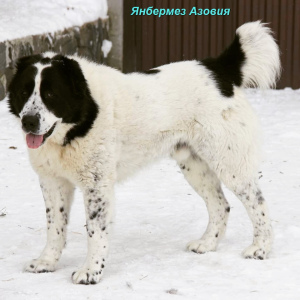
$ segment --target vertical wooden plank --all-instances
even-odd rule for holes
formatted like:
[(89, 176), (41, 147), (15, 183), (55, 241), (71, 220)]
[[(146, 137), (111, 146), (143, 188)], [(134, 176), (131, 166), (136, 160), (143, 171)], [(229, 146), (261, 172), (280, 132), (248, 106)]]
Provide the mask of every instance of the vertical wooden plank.
[[(183, 46), (182, 42), (183, 40), (183, 29), (182, 24), (183, 26), (183, 20), (182, 16), (175, 16), (174, 14), (173, 18), (175, 19), (175, 26), (176, 34), (175, 36), (176, 38), (175, 61), (179, 61), (183, 59), (183, 52), (182, 54)], [(175, 0), (176, 5), (175, 8), (176, 9), (180, 9), (183, 7), (183, 3), (181, 3), (185, 0)]]
[[(222, 51), (223, 49), (223, 33), (224, 21), (224, 17), (220, 15), (215, 16), (217, 17), (217, 33), (216, 40), (217, 38), (216, 48), (216, 52), (218, 56)], [(224, 8), (223, 0), (218, 0), (217, 3), (217, 10), (220, 9)]]
[[(294, 0), (290, 1), (288, 1), (287, 6), (286, 25), (287, 23), (286, 30), (286, 51), (285, 56), (286, 54), (285, 65), (285, 70), (286, 70), (285, 74), (286, 78), (285, 79), (285, 83), (287, 87), (291, 87), (292, 83), (293, 63), (293, 42), (294, 26), (294, 22), (292, 22), (294, 18), (294, 14), (295, 4)], [(300, 34), (299, 30), (297, 34)], [(300, 30), (300, 27), (297, 29)]]
[(231, 12), (230, 14), (232, 19), (231, 36), (231, 41), (229, 43), (232, 41), (235, 34), (235, 32), (238, 26), (237, 23), (238, 15), (237, 10), (238, 12), (238, 0), (233, 0), (231, 6)]
[[(154, 34), (154, 66), (158, 66), (162, 64), (163, 64), (162, 59), (162, 55), (165, 50), (164, 48), (163, 50), (162, 43), (164, 38), (162, 29), (164, 16), (160, 18), (156, 16), (154, 18), (154, 28), (153, 26)], [(164, 8), (162, 1), (157, 1), (154, 8), (155, 8), (159, 9)]]
[[(176, 20), (174, 16), (173, 16), (169, 18), (169, 24), (168, 22), (169, 30), (169, 62), (173, 62), (176, 61), (176, 24)], [(168, 6), (171, 9), (175, 8), (176, 6), (173, 1), (174, 0), (170, 0)]]
[[(161, 31), (162, 36), (161, 45), (162, 52), (161, 55), (161, 60), (160, 65), (165, 64), (169, 62), (169, 50), (168, 46), (169, 34), (168, 25), (170, 18), (170, 17), (165, 16), (162, 18)], [(168, 4), (168, 0), (162, 0), (162, 8), (169, 8)]]
[[(197, 35), (196, 20), (197, 16), (194, 16), (192, 15), (187, 17), (189, 17), (189, 36), (190, 38), (189, 42), (190, 46), (189, 48), (188, 59), (191, 60), (196, 58), (196, 39), (198, 38)], [(189, 5), (187, 8), (187, 12), (186, 10), (187, 15), (188, 15), (193, 6), (197, 6), (197, 1), (195, 0), (191, 0), (189, 1)]]
[[(203, 43), (203, 37), (204, 19), (202, 18), (198, 18), (200, 17), (196, 16), (196, 37), (196, 56), (197, 60), (200, 60), (204, 58)], [(202, 7), (203, 0), (201, 1), (197, 1), (198, 5), (194, 5), (197, 7)]]
[(286, 85), (286, 78), (287, 74), (286, 65), (287, 67), (286, 61), (287, 41), (287, 7), (289, 0), (281, 0), (280, 3), (280, 15), (279, 20), (280, 24), (279, 33), (280, 33), (279, 44), (282, 54), (281, 59), (283, 70), (281, 79), (278, 86), (283, 89)]
[[(182, 19), (182, 59), (184, 60), (188, 60), (189, 58), (190, 40), (191, 40), (190, 35), (190, 21), (191, 15), (190, 17), (187, 13), (185, 16), (180, 16), (180, 19)], [(184, 0), (181, 7), (187, 9), (188, 12), (189, 2), (189, 0), (186, 0), (185, 2)]]
[(124, 33), (123, 56), (123, 71), (126, 73), (131, 72), (136, 70), (136, 60), (135, 41), (136, 35), (135, 30), (135, 26), (136, 16), (131, 16), (132, 7), (136, 6), (135, 5), (135, 0), (127, 0), (124, 4), (123, 16), (124, 24)]
[[(203, 15), (197, 17), (203, 19), (202, 38), (202, 55), (203, 55), (202, 59), (210, 56), (210, 32), (211, 28), (210, 27), (209, 16), (205, 16)], [(202, 6), (198, 5), (198, 7), (203, 9), (203, 10), (210, 7), (210, 0), (205, 0), (203, 1), (202, 2)]]
[(224, 1), (224, 9), (229, 8), (231, 9), (230, 14), (229, 16), (224, 16), (224, 20), (223, 33), (224, 36), (223, 41), (223, 49), (229, 45), (232, 40), (233, 36), (232, 29), (233, 31), (233, 18), (232, 11), (233, 1), (235, 0), (228, 0)]
[(300, 88), (300, 34), (299, 30), (300, 26), (300, 2), (299, 0), (295, 0), (294, 19), (294, 33), (293, 52), (293, 56), (292, 60), (293, 64), (292, 79), (292, 85), (291, 83), (292, 88), (296, 89)]
[[(156, 16), (150, 15), (152, 16), (143, 15), (142, 18), (142, 30), (143, 28), (142, 37), (142, 70), (147, 70), (153, 67), (154, 67), (154, 29), (153, 31), (154, 25), (154, 17)], [(150, 6), (154, 6), (154, 0), (148, 0), (145, 4), (141, 5), (141, 7), (146, 8)]]
[(259, 8), (261, 0), (252, 0), (252, 20), (254, 21), (259, 20)]
[[(141, 71), (142, 69), (142, 41), (143, 43), (142, 36), (143, 32), (142, 31), (142, 27), (143, 17), (141, 16), (136, 16), (135, 19), (135, 49), (131, 49), (131, 51), (135, 51), (136, 53), (136, 69), (133, 71)], [(126, 60), (125, 56), (124, 59), (125, 60)]]
[[(218, 35), (217, 28), (217, 24), (218, 18), (221, 16), (213, 15), (215, 16), (210, 16), (210, 29), (211, 27), (210, 34), (210, 52), (209, 56), (215, 57), (218, 55), (217, 46)], [(210, 9), (215, 9), (217, 10), (218, 5), (217, 7), (218, 1), (216, 0), (211, 0), (210, 7)]]

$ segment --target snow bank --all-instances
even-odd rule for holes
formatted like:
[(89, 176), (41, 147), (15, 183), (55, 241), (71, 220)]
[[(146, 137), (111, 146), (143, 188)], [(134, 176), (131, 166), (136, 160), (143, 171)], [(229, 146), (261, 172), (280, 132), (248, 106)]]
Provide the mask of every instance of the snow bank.
[(74, 26), (80, 26), (87, 22), (94, 21), (99, 18), (103, 19), (107, 18), (107, 0), (55, 0), (51, 1), (47, 0), (1, 0), (0, 9), (0, 18), (1, 22), (0, 31), (0, 42), (25, 37), (29, 35), (35, 35), (49, 32), (53, 32)]

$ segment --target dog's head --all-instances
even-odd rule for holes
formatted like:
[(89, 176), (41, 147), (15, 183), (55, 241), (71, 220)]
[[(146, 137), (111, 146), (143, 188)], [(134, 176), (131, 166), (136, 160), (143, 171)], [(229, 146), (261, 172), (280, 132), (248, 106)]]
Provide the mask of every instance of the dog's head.
[(90, 128), (97, 115), (98, 109), (91, 96), (88, 86), (78, 62), (68, 57), (51, 53), (47, 53), (43, 55), (36, 55), (20, 58), (16, 64), (16, 72), (8, 88), (8, 101), (10, 110), (16, 117), (20, 118), (23, 130), (26, 135), (26, 141), (29, 148), (36, 149), (43, 145), (50, 136), (54, 134), (63, 123), (72, 125), (66, 134), (63, 143), (65, 145), (75, 138), (84, 136)]

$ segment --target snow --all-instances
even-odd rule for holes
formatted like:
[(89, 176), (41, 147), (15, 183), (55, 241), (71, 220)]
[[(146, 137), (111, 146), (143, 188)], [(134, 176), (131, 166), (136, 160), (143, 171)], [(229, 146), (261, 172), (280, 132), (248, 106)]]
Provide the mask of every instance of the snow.
[(108, 54), (110, 51), (112, 47), (112, 42), (108, 40), (104, 39), (102, 45), (101, 49), (105, 58), (109, 55)]
[(300, 205), (299, 197), (300, 191), (300, 90), (285, 89), (280, 91), (257, 92), (253, 90), (247, 91), (250, 101), (260, 116), (264, 133), (264, 158), (262, 163), (260, 184), (269, 205), (275, 234), (275, 243), (269, 259), (264, 261), (246, 260), (242, 258), (241, 253), (252, 241), (252, 228), (245, 210), (237, 199), (228, 190), (224, 191), (232, 207), (226, 237), (220, 244), (217, 252), (199, 255), (185, 251), (186, 242), (199, 237), (204, 232), (208, 218), (204, 203), (185, 181), (179, 169), (173, 161), (166, 159), (139, 174), (116, 189), (117, 201), (117, 214), (112, 234), (110, 260), (103, 280), (96, 286), (77, 286), (71, 283), (71, 273), (84, 262), (86, 251), (86, 238), (83, 202), (81, 198), (81, 192), (77, 192), (71, 215), (71, 221), (69, 227), (68, 244), (58, 265), (57, 271), (53, 273), (36, 274), (22, 273), (22, 267), (27, 261), (38, 256), (44, 245), (46, 238), (46, 226), (45, 210), (37, 178), (30, 166), (26, 152), (26, 148), (19, 126), (12, 116), (8, 114), (5, 101), (0, 103), (0, 122), (1, 126), (0, 145), (0, 210), (5, 208), (6, 216), (0, 217), (0, 299), (112, 299), (116, 300), (121, 299), (211, 299), (299, 299), (300, 287), (300, 225), (299, 221)]
[(1, 0), (0, 18), (1, 22), (0, 31), (0, 42), (33, 35), (51, 32), (51, 33), (71, 27), (76, 26), (80, 26), (87, 22), (95, 21), (99, 18), (103, 19), (107, 18), (107, 0), (50, 0)]

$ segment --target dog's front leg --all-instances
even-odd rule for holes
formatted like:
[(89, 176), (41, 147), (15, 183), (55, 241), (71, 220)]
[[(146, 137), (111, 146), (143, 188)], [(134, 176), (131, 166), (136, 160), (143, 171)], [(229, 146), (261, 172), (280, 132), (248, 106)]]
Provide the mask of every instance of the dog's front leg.
[(113, 212), (113, 203), (114, 199), (113, 182), (110, 180), (101, 180), (101, 184), (97, 184), (93, 187), (86, 188), (84, 191), (84, 199), (86, 215), (86, 227), (88, 238), (88, 251), (86, 260), (82, 268), (72, 274), (72, 279), (74, 283), (85, 284), (94, 284), (98, 283), (103, 275), (104, 268), (105, 268), (108, 251), (108, 228)]
[(59, 178), (40, 178), (40, 184), (43, 194), (46, 208), (47, 224), (47, 243), (40, 257), (29, 262), (25, 267), (25, 271), (37, 273), (48, 272), (54, 271), (56, 264), (60, 258), (61, 254), (66, 242), (66, 229), (68, 221), (69, 213), (74, 193), (74, 186), (66, 180)]

